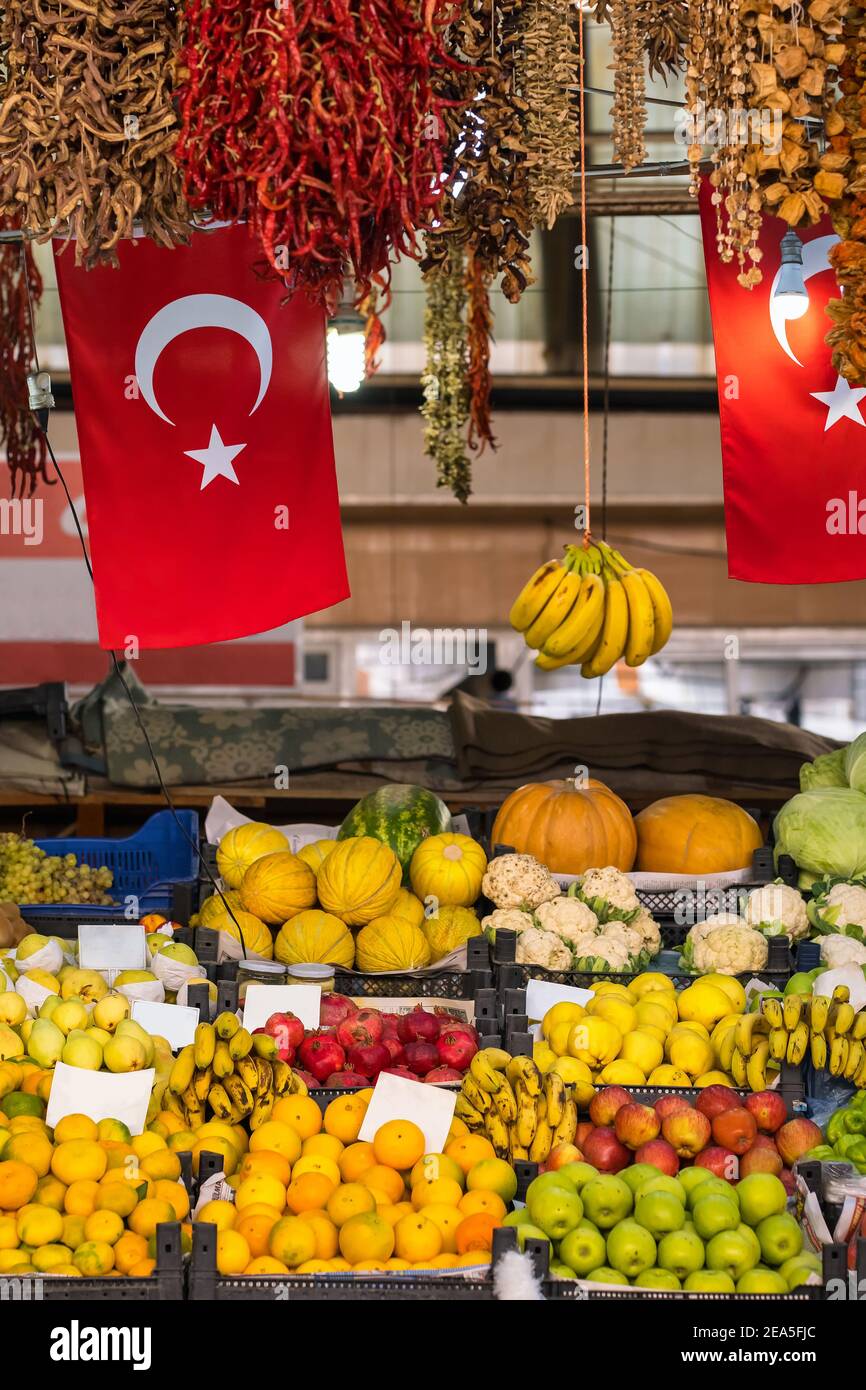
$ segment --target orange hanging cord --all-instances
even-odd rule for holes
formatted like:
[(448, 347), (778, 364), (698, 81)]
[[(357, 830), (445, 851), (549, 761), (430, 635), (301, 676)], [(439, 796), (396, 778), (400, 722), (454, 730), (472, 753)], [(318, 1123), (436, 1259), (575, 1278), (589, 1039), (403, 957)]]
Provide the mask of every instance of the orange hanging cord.
[(585, 517), (583, 544), (584, 550), (591, 544), (590, 516), (590, 484), (591, 480), (590, 461), (589, 378), (588, 349), (588, 268), (585, 119), (586, 115), (585, 82), (586, 77), (585, 40), (585, 16), (578, 9), (580, 82), (579, 90), (580, 209), (581, 238), (582, 330), (583, 408), (583, 458)]

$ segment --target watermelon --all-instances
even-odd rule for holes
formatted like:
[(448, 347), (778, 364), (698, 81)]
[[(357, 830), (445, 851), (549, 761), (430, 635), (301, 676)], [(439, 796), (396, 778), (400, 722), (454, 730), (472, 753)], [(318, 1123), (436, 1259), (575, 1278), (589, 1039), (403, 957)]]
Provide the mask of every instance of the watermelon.
[(416, 848), (426, 836), (451, 831), (452, 821), (448, 807), (439, 797), (422, 787), (409, 784), (388, 784), (362, 798), (343, 820), (337, 835), (338, 840), (356, 836), (370, 836), (390, 846), (398, 858), (403, 869), (403, 882), (408, 883), (409, 864)]

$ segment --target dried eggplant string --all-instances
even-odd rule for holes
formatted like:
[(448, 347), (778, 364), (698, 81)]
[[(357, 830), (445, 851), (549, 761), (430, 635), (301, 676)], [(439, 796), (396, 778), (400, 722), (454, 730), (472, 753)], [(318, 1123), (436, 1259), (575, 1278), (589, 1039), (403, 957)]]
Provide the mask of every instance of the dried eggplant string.
[(833, 323), (826, 340), (831, 347), (833, 366), (852, 384), (866, 386), (866, 7), (859, 4), (850, 6), (846, 26), (847, 55), (841, 68), (841, 93), (828, 125), (831, 150), (847, 157), (845, 194), (832, 205), (833, 226), (842, 240), (830, 250), (829, 257), (843, 294), (827, 303), (827, 313)]
[(160, 245), (171, 246), (186, 241), (188, 215), (172, 153), (179, 125), (173, 104), (172, 71), (177, 35), (177, 8), (170, 0), (119, 0), (113, 5), (80, 0), (18, 0), (0, 11), (0, 50), (4, 51), (5, 78), (0, 85), (0, 213), (13, 216), (24, 231), (46, 241), (60, 229), (69, 229), (78, 264), (115, 263), (117, 241), (133, 235), (134, 224)]
[(526, 106), (526, 141), (529, 153), (528, 172), (529, 197), (535, 224), (551, 229), (560, 214), (573, 203), (574, 156), (577, 134), (573, 97), (580, 75), (572, 6), (564, 0), (528, 0), (524, 18), (521, 87)]
[(488, 446), (495, 450), (498, 446), (492, 429), (491, 412), (492, 380), (490, 370), (490, 356), (493, 322), (489, 291), (489, 278), (471, 253), (467, 255), (466, 276), (467, 306), (467, 378), (469, 393), (468, 446), (474, 452), (481, 452)]
[[(35, 365), (35, 350), (30, 305), (40, 303), (43, 286), (30, 246), (26, 244), (2, 243), (0, 247), (0, 444), (4, 447), (11, 480), (11, 496), (32, 496), (39, 481), (47, 482), (45, 442), (28, 404), (27, 374)], [(3, 218), (0, 224), (4, 230), (11, 228), (9, 222)]]
[(434, 460), (437, 470), (437, 486), (449, 487), (459, 501), (465, 503), (471, 493), (471, 466), (466, 451), (466, 439), (470, 410), (468, 383), (468, 342), (466, 318), (467, 296), (463, 251), (453, 250), (448, 261), (434, 265), (426, 272), (425, 331), (426, 363), (422, 379), (423, 401), (421, 411), (425, 424), (425, 452)]
[(611, 35), (614, 79), (613, 130), (614, 159), (628, 171), (637, 167), (646, 160), (645, 132), (646, 120), (645, 85), (645, 40), (639, 8), (633, 0), (611, 0)]

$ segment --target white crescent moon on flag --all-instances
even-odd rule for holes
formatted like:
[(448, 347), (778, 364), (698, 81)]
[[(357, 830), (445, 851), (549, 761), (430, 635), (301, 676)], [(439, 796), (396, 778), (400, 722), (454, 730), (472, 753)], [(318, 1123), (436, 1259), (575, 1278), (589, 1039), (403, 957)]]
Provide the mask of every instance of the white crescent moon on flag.
[(161, 409), (154, 392), (153, 379), (156, 363), (165, 347), (182, 334), (197, 328), (218, 327), (237, 333), (248, 341), (256, 353), (259, 362), (260, 380), (258, 396), (249, 414), (253, 414), (265, 396), (271, 376), (273, 357), (271, 338), (265, 321), (251, 306), (231, 297), (215, 294), (196, 294), (179, 298), (166, 305), (153, 316), (142, 331), (136, 347), (135, 374), (139, 389), (149, 407), (161, 418), (171, 425), (175, 424)]
[[(831, 268), (828, 257), (829, 249), (840, 240), (835, 234), (813, 239), (803, 244), (803, 270), (805, 283), (815, 275)], [(787, 323), (793, 316), (789, 314), (784, 298), (775, 298), (775, 292), (781, 273), (781, 265), (773, 281), (770, 291), (769, 309), (772, 328), (778, 342), (790, 359), (798, 365), (803, 366), (790, 347), (787, 336)]]

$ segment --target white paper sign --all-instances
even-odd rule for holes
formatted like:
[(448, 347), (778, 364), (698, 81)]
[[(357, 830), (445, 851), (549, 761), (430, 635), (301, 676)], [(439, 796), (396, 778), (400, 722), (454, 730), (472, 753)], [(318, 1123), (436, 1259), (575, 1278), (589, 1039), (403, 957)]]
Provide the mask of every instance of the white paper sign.
[(134, 1000), (131, 1005), (131, 1018), (141, 1024), (149, 1034), (163, 1036), (171, 1045), (174, 1052), (193, 1042), (196, 1027), (199, 1020), (199, 1007)]
[(322, 986), (305, 984), (291, 985), (267, 985), (249, 984), (246, 991), (242, 1025), (250, 1032), (265, 1025), (273, 1013), (288, 1012), (295, 1014), (308, 1029), (315, 1029), (319, 1027)]
[(529, 979), (526, 991), (526, 1013), (530, 1020), (540, 1021), (551, 1007), (560, 1002), (571, 1002), (585, 1005), (595, 992), (591, 988), (573, 987), (536, 979)]
[(857, 1013), (866, 1006), (866, 979), (860, 965), (848, 965), (827, 970), (815, 978), (813, 985), (813, 994), (818, 995), (832, 996), (833, 990), (841, 984), (849, 988), (849, 1002)]
[(118, 924), (88, 924), (78, 926), (79, 960), (81, 968), (100, 971), (113, 970), (150, 969), (144, 927), (134, 923)]
[[(209, 844), (217, 844), (230, 830), (242, 825), (251, 823), (251, 818), (238, 811), (223, 797), (217, 796), (213, 798), (205, 820), (205, 835)], [(301, 848), (320, 839), (336, 839), (338, 826), (327, 826), (309, 823), (273, 826), (286, 836), (291, 851), (295, 853)]]
[(52, 1128), (67, 1114), (85, 1114), (95, 1122), (110, 1118), (119, 1120), (127, 1125), (133, 1136), (143, 1132), (155, 1074), (152, 1068), (126, 1073), (99, 1072), (73, 1067), (59, 1062), (55, 1065), (45, 1121)]
[(413, 1121), (423, 1132), (425, 1137), (425, 1153), (442, 1153), (453, 1118), (457, 1094), (434, 1085), (385, 1074), (379, 1074), (358, 1138), (371, 1143), (378, 1129), (387, 1122), (397, 1119)]

